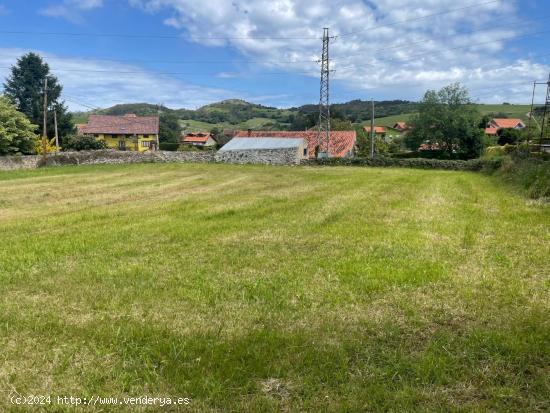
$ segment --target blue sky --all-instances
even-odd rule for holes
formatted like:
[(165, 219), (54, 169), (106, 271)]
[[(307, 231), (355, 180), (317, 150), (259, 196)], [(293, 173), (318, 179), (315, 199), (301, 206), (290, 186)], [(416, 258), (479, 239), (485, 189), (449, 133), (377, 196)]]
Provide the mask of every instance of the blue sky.
[[(221, 99), (240, 98), (267, 105), (285, 107), (317, 102), (322, 28), (328, 26), (335, 37), (331, 44), (332, 69), (331, 101), (341, 102), (353, 99), (419, 99), (425, 91), (458, 81), (468, 86), (474, 98), (481, 102), (498, 103), (505, 101), (528, 104), (533, 80), (546, 80), (550, 69), (550, 3), (546, 0), (377, 0), (319, 0), (315, 2), (300, 0), (52, 0), (40, 1), (0, 0), (0, 78), (4, 78), (17, 57), (29, 51), (41, 53), (65, 87), (65, 97), (72, 110), (80, 110), (126, 102), (162, 103), (170, 107), (195, 108)], [(542, 87), (536, 99), (542, 99)]]

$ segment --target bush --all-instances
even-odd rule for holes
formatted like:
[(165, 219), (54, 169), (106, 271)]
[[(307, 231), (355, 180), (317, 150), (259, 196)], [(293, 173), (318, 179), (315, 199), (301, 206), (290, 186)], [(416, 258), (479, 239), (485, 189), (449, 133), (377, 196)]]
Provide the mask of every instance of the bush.
[(74, 151), (97, 150), (106, 149), (105, 142), (97, 139), (91, 136), (69, 136), (63, 139), (62, 146), (63, 150), (68, 151)]
[(373, 158), (326, 158), (309, 160), (305, 162), (306, 164), (332, 166), (344, 165), (353, 166), (393, 167), (417, 168), (422, 169), (442, 169), (451, 170), (480, 171), (483, 167), (483, 162), (479, 159), (465, 160), (445, 160), (421, 158), (402, 158), (404, 159), (381, 157)]
[(500, 151), (492, 150), (487, 152), (486, 156), (482, 160), (484, 166), (482, 170), (486, 173), (497, 176), (512, 185), (519, 188), (526, 193), (529, 197), (534, 199), (550, 197), (550, 163), (545, 154), (538, 154), (535, 156), (530, 156), (523, 150), (516, 148), (514, 152), (509, 152), (506, 147), (502, 147)]
[(501, 129), (498, 133), (498, 141), (497, 141), (499, 145), (514, 145), (519, 141), (521, 136), (521, 132), (519, 130), (513, 129)]
[(179, 143), (167, 142), (160, 142), (159, 144), (159, 148), (160, 150), (169, 151), (178, 151), (180, 145)]

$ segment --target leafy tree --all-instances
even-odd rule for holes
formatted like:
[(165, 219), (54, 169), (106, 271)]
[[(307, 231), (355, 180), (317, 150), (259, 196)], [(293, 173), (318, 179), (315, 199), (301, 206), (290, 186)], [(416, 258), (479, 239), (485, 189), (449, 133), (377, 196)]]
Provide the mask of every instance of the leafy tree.
[(336, 131), (346, 131), (353, 130), (354, 128), (351, 122), (352, 121), (347, 120), (339, 119), (332, 118), (331, 120), (330, 129)]
[(98, 140), (92, 136), (79, 136), (71, 135), (64, 138), (61, 145), (64, 150), (72, 150), (76, 151), (105, 149), (106, 147), (105, 142)]
[(48, 135), (51, 139), (55, 135), (54, 128), (53, 110), (57, 111), (58, 131), (61, 137), (74, 133), (74, 124), (65, 104), (60, 99), (62, 88), (57, 78), (50, 73), (49, 65), (43, 61), (41, 57), (34, 53), (28, 53), (18, 59), (16, 65), (11, 68), (11, 74), (4, 84), (5, 94), (17, 108), (20, 112), (24, 113), (32, 123), (38, 125), (38, 133), (42, 135), (43, 115), (44, 83), (47, 77), (48, 83), (48, 114), (47, 125)]
[(179, 143), (181, 139), (181, 129), (177, 115), (173, 113), (169, 112), (165, 112), (160, 115), (159, 130), (159, 142)]
[(227, 136), (224, 134), (222, 129), (217, 127), (215, 127), (211, 129), (210, 133), (212, 138), (216, 141), (218, 149), (224, 145), (229, 142), (231, 138)]
[(20, 153), (23, 154), (32, 154), (35, 150), (35, 145), (38, 139), (35, 133), (37, 126), (32, 124), (24, 114), (18, 111), (12, 103), (4, 96), (0, 96), (0, 155), (7, 155)]
[(467, 159), (479, 157), (483, 149), (483, 131), (479, 127), (481, 116), (476, 106), (471, 103), (468, 91), (459, 84), (455, 83), (445, 87), (436, 92), (432, 90), (427, 91), (419, 105), (418, 114), (412, 117), (410, 122), (412, 129), (406, 136), (405, 140), (408, 147), (413, 150), (417, 150), (422, 143), (428, 142), (439, 147), (444, 158), (462, 158)]
[(498, 138), (497, 143), (502, 146), (507, 144), (514, 145), (520, 140), (521, 134), (520, 130), (512, 129), (506, 128), (508, 129), (500, 129), (498, 132)]

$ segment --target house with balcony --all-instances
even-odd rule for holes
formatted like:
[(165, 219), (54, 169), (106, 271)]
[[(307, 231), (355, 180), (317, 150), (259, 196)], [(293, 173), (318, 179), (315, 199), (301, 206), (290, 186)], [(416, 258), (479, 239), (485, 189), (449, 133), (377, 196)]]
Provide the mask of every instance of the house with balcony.
[(77, 130), (80, 135), (88, 136), (92, 136), (97, 139), (104, 141), (108, 148), (129, 151), (145, 152), (157, 150), (159, 145), (159, 117), (155, 116), (141, 117), (134, 114), (128, 114), (121, 116), (99, 115), (89, 115), (88, 123), (77, 125)]

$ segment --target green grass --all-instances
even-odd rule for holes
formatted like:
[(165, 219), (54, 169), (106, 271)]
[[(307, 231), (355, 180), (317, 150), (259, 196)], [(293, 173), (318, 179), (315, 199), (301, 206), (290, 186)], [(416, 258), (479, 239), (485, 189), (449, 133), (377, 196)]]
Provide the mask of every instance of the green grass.
[[(191, 405), (180, 411), (212, 412), (231, 411), (261, 412), (276, 411), (383, 412), (548, 411), (550, 389), (549, 252), (550, 211), (547, 204), (530, 201), (511, 192), (495, 178), (473, 173), (396, 169), (235, 166), (198, 164), (135, 165), (67, 167), (0, 173), (0, 411), (10, 411), (8, 393), (89, 396), (191, 396)], [(87, 407), (86, 411), (121, 411), (112, 407)], [(46, 411), (74, 411), (51, 405)], [(167, 411), (158, 407), (143, 411)]]

